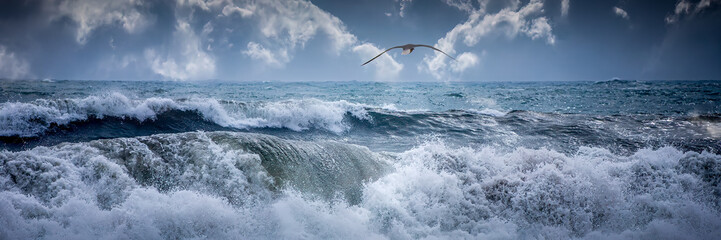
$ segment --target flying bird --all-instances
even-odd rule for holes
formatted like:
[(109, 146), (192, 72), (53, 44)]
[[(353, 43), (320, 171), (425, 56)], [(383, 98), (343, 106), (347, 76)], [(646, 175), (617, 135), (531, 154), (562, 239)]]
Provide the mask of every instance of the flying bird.
[(392, 49), (401, 48), (403, 49), (402, 55), (406, 55), (411, 53), (414, 49), (416, 47), (426, 47), (440, 52), (444, 54), (454, 60), (457, 60), (444, 52), (434, 47), (429, 45), (417, 44), (407, 44), (405, 45), (397, 46), (389, 48), (379, 54), (361, 65), (362, 66), (367, 64)]

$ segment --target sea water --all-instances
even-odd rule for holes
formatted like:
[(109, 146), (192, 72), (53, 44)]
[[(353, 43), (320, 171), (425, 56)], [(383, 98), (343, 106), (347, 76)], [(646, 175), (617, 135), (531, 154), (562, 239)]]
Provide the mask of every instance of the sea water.
[(133, 81), (4, 81), (0, 82), (0, 239), (367, 239), (714, 239), (721, 235), (721, 81), (662, 81), (425, 83), (328, 82), (316, 83), (139, 82)]

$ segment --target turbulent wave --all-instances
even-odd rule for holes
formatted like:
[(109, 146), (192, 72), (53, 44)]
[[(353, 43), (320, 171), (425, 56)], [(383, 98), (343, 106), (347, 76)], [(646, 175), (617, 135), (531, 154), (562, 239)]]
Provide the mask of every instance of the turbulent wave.
[(718, 81), (664, 82), (613, 81), (601, 82), (455, 84), (309, 83), (220, 83), (59, 81), (48, 83), (20, 81), (4, 84), (0, 96), (0, 239), (451, 239), (714, 239), (721, 235), (721, 143), (721, 86)]
[(167, 98), (150, 98), (138, 100), (132, 100), (118, 92), (106, 95), (92, 96), (81, 99), (58, 99), (54, 100), (40, 99), (29, 102), (7, 102), (0, 104), (0, 125), (4, 126), (0, 131), (0, 136), (36, 137), (60, 127), (95, 119), (113, 118), (140, 122), (153, 121), (163, 114), (174, 111), (197, 113), (205, 120), (210, 121), (220, 126), (243, 129), (252, 128), (284, 128), (299, 131), (315, 128), (338, 133), (345, 131), (348, 127), (343, 121), (345, 115), (349, 114), (357, 118), (364, 119), (368, 117), (362, 105), (350, 103), (345, 101), (328, 102), (312, 99), (272, 102), (257, 102), (249, 103), (221, 100), (210, 98), (171, 99)]
[[(58, 190), (53, 187), (57, 178), (90, 178), (95, 181), (107, 174), (117, 177), (129, 173), (128, 179), (119, 179), (122, 185), (101, 189), (111, 195), (124, 187), (132, 187), (124, 180), (132, 180), (142, 186), (150, 186), (162, 190), (199, 189), (211, 187), (210, 191), (219, 192), (213, 187), (230, 187), (220, 195), (235, 203), (234, 198), (250, 194), (244, 191), (262, 192), (266, 189), (278, 189), (288, 184), (297, 188), (332, 197), (340, 188), (348, 198), (354, 196), (352, 185), (379, 173), (383, 167), (382, 158), (366, 148), (332, 142), (303, 142), (280, 139), (272, 136), (246, 133), (217, 132), (213, 133), (192, 132), (186, 133), (134, 138), (122, 138), (92, 141), (87, 143), (63, 144), (50, 148), (42, 147), (16, 153), (4, 152), (1, 157), (4, 173), (26, 193), (38, 193), (45, 202), (64, 202), (63, 191), (72, 191), (76, 186), (59, 186)], [(100, 205), (110, 206), (115, 203), (103, 201), (116, 198), (104, 196), (104, 191), (96, 197)], [(91, 176), (86, 176), (76, 167), (87, 167)], [(32, 173), (36, 171), (50, 171), (39, 178)]]
[(672, 148), (653, 150), (645, 149), (628, 156), (620, 156), (600, 148), (583, 148), (572, 156), (549, 150), (520, 148), (510, 152), (500, 152), (493, 148), (450, 148), (441, 143), (428, 143), (398, 155), (397, 170), (366, 187), (364, 206), (384, 214), (376, 216), (387, 223), (384, 230), (399, 238), (422, 238), (439, 235), (451, 238), (540, 238), (553, 239), (576, 238), (677, 239), (681, 238), (712, 239), (720, 233), (721, 219), (718, 197), (721, 193), (721, 156), (708, 153), (682, 152)]
[(329, 238), (390, 239), (516, 239), (520, 238), (713, 239), (721, 234), (721, 156), (707, 152), (684, 152), (674, 148), (642, 149), (628, 155), (619, 155), (602, 148), (582, 148), (571, 154), (545, 149), (518, 148), (508, 151), (491, 146), (453, 147), (438, 141), (430, 141), (400, 153), (375, 153), (364, 147), (328, 141), (295, 141), (259, 134), (222, 132), (193, 132), (64, 144), (15, 152), (0, 151), (0, 238), (71, 238), (75, 239), (114, 238), (240, 238), (325, 239)]
[(81, 99), (63, 99), (55, 100), (39, 99), (29, 102), (7, 102), (0, 105), (0, 144), (9, 149), (25, 149), (36, 146), (49, 146), (64, 142), (79, 142), (108, 138), (146, 136), (159, 133), (178, 133), (202, 130), (207, 131), (232, 130), (262, 132), (266, 129), (278, 129), (282, 131), (330, 133), (332, 139), (339, 135), (368, 137), (377, 139), (368, 143), (350, 141), (380, 149), (407, 150), (419, 142), (407, 139), (430, 135), (465, 144), (494, 144), (512, 148), (519, 146), (534, 148), (544, 147), (563, 152), (573, 152), (584, 146), (609, 148), (618, 153), (631, 153), (641, 148), (671, 146), (687, 151), (703, 151), (720, 152), (721, 118), (717, 115), (670, 116), (637, 114), (633, 115), (600, 115), (548, 113), (516, 110), (507, 112), (487, 108), (479, 109), (436, 111), (420, 110), (401, 110), (391, 105), (380, 107), (344, 101), (324, 101), (313, 99), (245, 102), (207, 98), (151, 98), (132, 100), (118, 92), (106, 95), (85, 97)]

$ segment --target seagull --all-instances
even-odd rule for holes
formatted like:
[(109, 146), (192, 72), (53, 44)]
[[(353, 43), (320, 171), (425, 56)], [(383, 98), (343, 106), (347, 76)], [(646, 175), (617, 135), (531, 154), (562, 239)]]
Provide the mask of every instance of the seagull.
[(405, 45), (397, 46), (387, 49), (371, 59), (361, 65), (362, 66), (366, 65), (367, 64), (392, 49), (401, 48), (403, 49), (402, 55), (406, 55), (411, 53), (414, 49), (416, 47), (426, 47), (440, 52), (444, 54), (454, 60), (457, 60), (444, 52), (434, 47), (429, 45), (417, 44), (407, 44)]

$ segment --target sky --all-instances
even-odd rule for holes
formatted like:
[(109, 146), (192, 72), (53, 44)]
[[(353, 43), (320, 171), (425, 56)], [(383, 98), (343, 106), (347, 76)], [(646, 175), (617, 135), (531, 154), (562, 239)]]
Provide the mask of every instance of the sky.
[[(721, 0), (655, 0), (645, 1), (623, 0), (588, 1), (574, 0), (318, 0), (46, 0), (6, 0), (0, 2), (0, 79), (158, 80), (187, 81), (219, 80), (224, 81), (458, 81), (596, 81), (616, 78), (640, 80), (721, 80)], [(457, 62), (428, 48), (419, 48), (409, 55), (400, 55), (401, 50), (391, 51), (365, 66), (361, 64), (387, 48), (408, 43), (432, 45), (455, 57)]]

